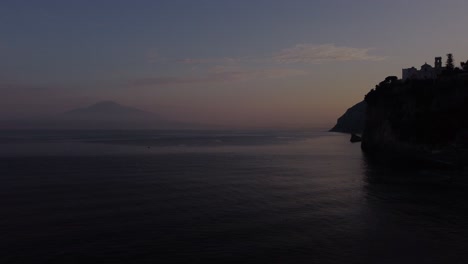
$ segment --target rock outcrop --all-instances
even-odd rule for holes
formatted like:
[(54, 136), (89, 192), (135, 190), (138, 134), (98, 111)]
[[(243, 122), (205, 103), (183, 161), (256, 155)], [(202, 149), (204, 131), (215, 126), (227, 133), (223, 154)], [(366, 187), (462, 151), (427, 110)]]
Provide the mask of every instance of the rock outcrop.
[(351, 143), (355, 143), (363, 141), (361, 140), (363, 139), (359, 136), (355, 134), (352, 134), (350, 140)]
[(329, 131), (336, 132), (360, 134), (363, 132), (365, 124), (366, 103), (367, 102), (363, 101), (350, 108), (337, 120), (337, 124)]

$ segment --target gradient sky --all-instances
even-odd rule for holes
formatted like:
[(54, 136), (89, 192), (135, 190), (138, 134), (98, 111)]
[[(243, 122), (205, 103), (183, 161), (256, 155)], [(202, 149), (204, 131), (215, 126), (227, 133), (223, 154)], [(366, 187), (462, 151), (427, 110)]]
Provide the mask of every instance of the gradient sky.
[(129, 0), (71, 1), (1, 0), (0, 5), (0, 119), (46, 115), (60, 112), (94, 103), (101, 100), (109, 100), (151, 111), (175, 120), (228, 125), (234, 127), (331, 127), (337, 118), (349, 107), (362, 100), (365, 94), (388, 75), (401, 76), (401, 68), (422, 65), (425, 61), (433, 65), (434, 57), (452, 52), (457, 63), (468, 58), (468, 1), (410, 1), (406, 0), (384, 1), (335, 0), (319, 1), (260, 1), (194, 0), (188, 1)]

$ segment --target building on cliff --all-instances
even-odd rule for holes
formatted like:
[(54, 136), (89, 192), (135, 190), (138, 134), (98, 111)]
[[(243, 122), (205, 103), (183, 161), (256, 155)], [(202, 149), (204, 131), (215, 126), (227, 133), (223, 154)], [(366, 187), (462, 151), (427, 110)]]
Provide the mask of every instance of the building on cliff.
[(420, 70), (419, 70), (414, 67), (403, 69), (402, 70), (402, 80), (413, 79), (425, 80), (426, 79), (435, 79), (444, 69), (444, 67), (442, 67), (442, 58), (440, 57), (435, 57), (435, 60), (434, 67), (426, 63), (422, 65)]

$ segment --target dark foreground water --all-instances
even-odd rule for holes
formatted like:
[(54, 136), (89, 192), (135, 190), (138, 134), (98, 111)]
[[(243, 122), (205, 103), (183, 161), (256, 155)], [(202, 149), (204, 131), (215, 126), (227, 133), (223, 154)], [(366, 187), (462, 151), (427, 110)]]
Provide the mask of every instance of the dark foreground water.
[(192, 132), (124, 131), (12, 132), (0, 132), (0, 263), (169, 263), (173, 262), (200, 263), (213, 262), (264, 263), (468, 263), (468, 187), (462, 178), (455, 176), (451, 182), (437, 180), (446, 176), (443, 172), (419, 171), (403, 172), (373, 165), (362, 154), (358, 144), (350, 144), (348, 135), (317, 132), (290, 133), (278, 132)]

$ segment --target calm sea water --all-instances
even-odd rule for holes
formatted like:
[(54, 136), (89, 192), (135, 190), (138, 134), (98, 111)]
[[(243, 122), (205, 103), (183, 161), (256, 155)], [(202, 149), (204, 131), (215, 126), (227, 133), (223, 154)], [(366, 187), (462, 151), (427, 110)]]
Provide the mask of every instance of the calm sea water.
[(261, 263), (468, 263), (468, 187), (464, 178), (456, 175), (451, 182), (437, 180), (446, 176), (444, 172), (391, 170), (371, 163), (362, 154), (359, 145), (350, 143), (347, 135), (314, 131), (296, 132), (92, 131), (2, 131), (0, 135), (0, 237), (0, 263), (171, 263), (175, 262), (198, 263), (214, 262)]

